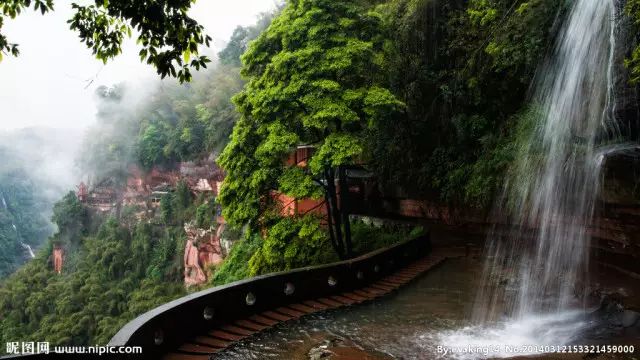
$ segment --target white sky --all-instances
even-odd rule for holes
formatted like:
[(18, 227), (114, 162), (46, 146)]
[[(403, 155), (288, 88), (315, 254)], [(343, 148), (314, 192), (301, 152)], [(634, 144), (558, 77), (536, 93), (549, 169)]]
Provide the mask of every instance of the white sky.
[[(151, 67), (140, 62), (134, 40), (129, 41), (120, 56), (104, 65), (93, 58), (90, 51), (79, 40), (76, 34), (68, 29), (67, 19), (71, 17), (70, 1), (58, 0), (55, 12), (44, 15), (32, 12), (24, 13), (13, 20), (5, 19), (4, 27), (0, 30), (8, 37), (9, 42), (18, 43), (21, 54), (16, 58), (6, 55), (0, 65), (0, 130), (37, 126), (68, 128), (86, 127), (94, 121), (95, 109), (93, 101), (93, 93), (96, 87), (126, 81), (139, 84), (157, 75)], [(203, 25), (216, 44), (227, 41), (237, 25), (249, 25), (255, 23), (258, 14), (274, 9), (276, 0), (199, 0), (192, 8), (191, 15)]]

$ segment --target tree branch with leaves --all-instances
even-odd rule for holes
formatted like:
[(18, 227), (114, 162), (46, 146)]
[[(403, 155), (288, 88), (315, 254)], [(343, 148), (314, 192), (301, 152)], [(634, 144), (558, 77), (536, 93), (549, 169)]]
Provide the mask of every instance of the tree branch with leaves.
[[(187, 14), (194, 0), (156, 0), (152, 1), (134, 0), (97, 0), (91, 5), (70, 4), (75, 14), (67, 21), (70, 28), (78, 33), (80, 39), (92, 52), (95, 57), (105, 63), (121, 53), (123, 41), (135, 32), (140, 49), (139, 53), (141, 60), (153, 66), (162, 78), (168, 76), (177, 78), (181, 82), (190, 81), (192, 77), (191, 71), (206, 67), (210, 61), (206, 56), (198, 55), (200, 46), (208, 46), (212, 38), (204, 33), (204, 28)], [(43, 15), (54, 10), (54, 0), (2, 0), (0, 4), (0, 31), (6, 18), (13, 19), (29, 8), (40, 11)], [(6, 36), (0, 33), (0, 61), (5, 54), (19, 56), (18, 44), (9, 42)]]

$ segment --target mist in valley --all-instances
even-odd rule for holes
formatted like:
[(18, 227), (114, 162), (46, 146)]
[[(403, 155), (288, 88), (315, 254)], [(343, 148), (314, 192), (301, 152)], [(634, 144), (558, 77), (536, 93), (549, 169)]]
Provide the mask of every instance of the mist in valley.
[(52, 234), (55, 229), (50, 220), (53, 204), (66, 192), (73, 188), (78, 175), (74, 159), (78, 151), (83, 133), (81, 129), (69, 129), (36, 127), (8, 130), (0, 132), (0, 193), (2, 204), (0, 211), (0, 277), (12, 272), (25, 261), (33, 257), (46, 238)]
[[(270, 12), (277, 6), (275, 1), (243, 0), (231, 5), (221, 6), (202, 1), (192, 8), (192, 16), (202, 23), (214, 39), (211, 47), (202, 51), (213, 60), (207, 70), (194, 74), (194, 82), (182, 86), (174, 79), (160, 80), (151, 66), (140, 62), (134, 40), (130, 38), (124, 45), (122, 55), (105, 64), (95, 59), (65, 23), (72, 11), (66, 4), (56, 7), (56, 11), (45, 16), (31, 11), (3, 25), (3, 33), (20, 45), (21, 54), (17, 57), (5, 56), (0, 65), (0, 177), (0, 196), (5, 206), (0, 206), (0, 279), (34, 256), (56, 229), (51, 220), (52, 208), (64, 195), (76, 190), (81, 181), (93, 186), (108, 177), (125, 177), (128, 164), (138, 163), (144, 155), (139, 151), (141, 140), (149, 128), (158, 128), (170, 135), (164, 137), (179, 139), (182, 134), (192, 131), (198, 135), (183, 142), (166, 140), (158, 153), (160, 165), (186, 159), (181, 156), (189, 145), (201, 147), (199, 155), (219, 151), (221, 146), (209, 147), (204, 145), (215, 132), (224, 138), (228, 135), (235, 120), (229, 98), (243, 85), (236, 65), (219, 65), (217, 53), (225, 47), (237, 26), (254, 24), (262, 12)], [(206, 123), (215, 116), (224, 118), (224, 127), (208, 128), (208, 140), (204, 138)], [(193, 124), (191, 118), (197, 117), (195, 105), (203, 105), (206, 110), (197, 123)], [(30, 31), (36, 23), (48, 31)]]

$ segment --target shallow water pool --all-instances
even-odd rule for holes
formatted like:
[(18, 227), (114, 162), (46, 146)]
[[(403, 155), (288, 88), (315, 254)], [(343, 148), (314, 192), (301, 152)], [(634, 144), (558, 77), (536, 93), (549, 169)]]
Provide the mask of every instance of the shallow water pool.
[[(640, 344), (639, 331), (607, 326), (587, 316), (587, 312), (580, 310), (563, 313), (533, 316), (515, 321), (497, 322), (488, 326), (473, 326), (468, 320), (473, 305), (475, 288), (482, 269), (481, 260), (471, 257), (449, 259), (394, 293), (371, 302), (349, 307), (315, 314), (282, 324), (236, 344), (219, 355), (221, 359), (348, 359), (479, 359), (512, 357), (526, 355), (540, 355), (540, 346), (575, 344)], [(606, 358), (633, 359), (640, 351), (636, 350), (634, 355), (626, 355)]]
[(435, 357), (435, 344), (425, 338), (425, 334), (436, 334), (446, 330), (452, 330), (463, 326), (473, 300), (474, 282), (482, 265), (477, 261), (469, 258), (447, 259), (439, 266), (431, 270), (397, 292), (374, 301), (354, 306), (307, 316), (299, 320), (288, 322), (237, 344), (223, 353), (221, 359), (298, 359), (323, 358), (332, 353), (346, 353), (345, 358), (358, 359), (362, 358), (379, 359), (395, 358), (418, 359), (431, 359)]

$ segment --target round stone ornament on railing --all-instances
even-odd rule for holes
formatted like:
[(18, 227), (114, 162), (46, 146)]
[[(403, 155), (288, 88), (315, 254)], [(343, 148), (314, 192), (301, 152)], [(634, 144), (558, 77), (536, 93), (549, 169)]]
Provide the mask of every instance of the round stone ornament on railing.
[(284, 291), (285, 295), (289, 296), (293, 294), (295, 291), (295, 286), (293, 283), (289, 282), (288, 281), (285, 285)]
[(256, 302), (256, 296), (251, 292), (249, 292), (246, 296), (245, 301), (247, 305), (251, 306), (255, 304)]
[(161, 329), (157, 329), (154, 333), (154, 341), (155, 345), (161, 345), (164, 341), (164, 334), (162, 330)]
[(212, 320), (215, 312), (213, 308), (210, 307), (206, 307), (204, 310), (203, 315), (204, 319), (208, 321)]

